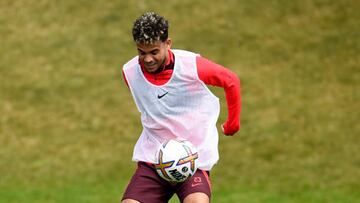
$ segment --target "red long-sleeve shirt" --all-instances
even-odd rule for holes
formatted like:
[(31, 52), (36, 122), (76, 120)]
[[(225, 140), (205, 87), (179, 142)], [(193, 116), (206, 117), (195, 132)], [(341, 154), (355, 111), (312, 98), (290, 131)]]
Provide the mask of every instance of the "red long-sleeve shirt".
[[(240, 128), (241, 97), (240, 92), (240, 83), (239, 79), (236, 74), (227, 69), (222, 66), (211, 61), (203, 57), (199, 56), (196, 59), (197, 70), (199, 78), (207, 85), (210, 85), (224, 88), (226, 99), (227, 105), (228, 115), (227, 119), (223, 125), (224, 133), (226, 135), (231, 135), (237, 132)], [(161, 71), (155, 73), (150, 73), (146, 72), (141, 63), (140, 64), (142, 67), (143, 73), (146, 79), (150, 82), (156, 85), (162, 85), (166, 83), (171, 77), (173, 72), (174, 62), (174, 57), (173, 53), (169, 49), (169, 56), (167, 61), (164, 67)], [(124, 78), (127, 85), (128, 85), (125, 76)]]

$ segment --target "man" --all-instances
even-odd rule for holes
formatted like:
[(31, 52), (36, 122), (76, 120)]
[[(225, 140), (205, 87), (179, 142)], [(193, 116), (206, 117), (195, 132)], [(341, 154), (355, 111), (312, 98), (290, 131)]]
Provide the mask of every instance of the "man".
[[(206, 85), (211, 85), (224, 88), (226, 96), (228, 115), (226, 122), (220, 126), (224, 135), (233, 135), (240, 129), (240, 122), (241, 100), (240, 93), (240, 82), (236, 75), (227, 69), (191, 52), (171, 49), (172, 42), (168, 35), (168, 22), (164, 17), (152, 12), (148, 12), (139, 17), (134, 24), (132, 33), (138, 51), (138, 55), (125, 64), (123, 70), (124, 79), (132, 94), (137, 107), (141, 114), (141, 119), (143, 130), (134, 148), (133, 160), (138, 162), (138, 167), (127, 188), (122, 199), (122, 203), (133, 203), (137, 202), (150, 203), (156, 203), (167, 202), (176, 193), (181, 202), (189, 203), (194, 202), (201, 203), (210, 202), (211, 194), (211, 186), (209, 176), (209, 172), (218, 159), (218, 135), (216, 124), (220, 110), (218, 98), (210, 92)], [(156, 150), (160, 144), (172, 138), (181, 138), (189, 140), (197, 148), (199, 155), (199, 170), (190, 178), (183, 183), (173, 184), (161, 179), (154, 168)]]

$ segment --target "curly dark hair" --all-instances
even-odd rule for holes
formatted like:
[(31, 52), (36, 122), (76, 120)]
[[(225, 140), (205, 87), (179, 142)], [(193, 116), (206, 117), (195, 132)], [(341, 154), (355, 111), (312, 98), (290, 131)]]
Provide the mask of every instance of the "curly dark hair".
[(168, 38), (168, 32), (169, 24), (167, 20), (162, 16), (161, 16), (154, 12), (146, 12), (146, 13), (139, 17), (134, 23), (132, 32), (133, 38), (136, 43), (147, 44), (152, 44), (157, 41), (161, 41), (163, 42), (167, 40)]

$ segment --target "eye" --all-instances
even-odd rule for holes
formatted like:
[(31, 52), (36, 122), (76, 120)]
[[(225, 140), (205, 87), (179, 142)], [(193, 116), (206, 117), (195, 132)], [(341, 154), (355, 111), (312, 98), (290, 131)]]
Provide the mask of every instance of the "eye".
[(138, 50), (139, 55), (145, 55), (145, 52), (139, 50), (139, 52)]
[(159, 53), (159, 50), (155, 50), (151, 51), (152, 56), (153, 55), (157, 55), (155, 54)]

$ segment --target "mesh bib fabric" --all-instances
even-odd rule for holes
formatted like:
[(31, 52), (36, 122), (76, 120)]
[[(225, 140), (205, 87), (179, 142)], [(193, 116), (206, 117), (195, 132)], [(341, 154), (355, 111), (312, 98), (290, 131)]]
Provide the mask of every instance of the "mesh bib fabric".
[(196, 54), (187, 51), (179, 50), (172, 50), (175, 57), (174, 71), (169, 81), (163, 85), (158, 86), (151, 83), (144, 77), (137, 56), (124, 65), (124, 73), (137, 107), (141, 114), (141, 121), (143, 126), (143, 130), (135, 146), (133, 156), (133, 161), (141, 161), (155, 163), (155, 153), (159, 145), (169, 139), (176, 138), (183, 138), (188, 140), (198, 149), (199, 157), (199, 168), (203, 170), (210, 170), (219, 158), (218, 153), (218, 134), (216, 124), (220, 110), (219, 99), (214, 95), (210, 91), (202, 81), (198, 77), (196, 65)]

